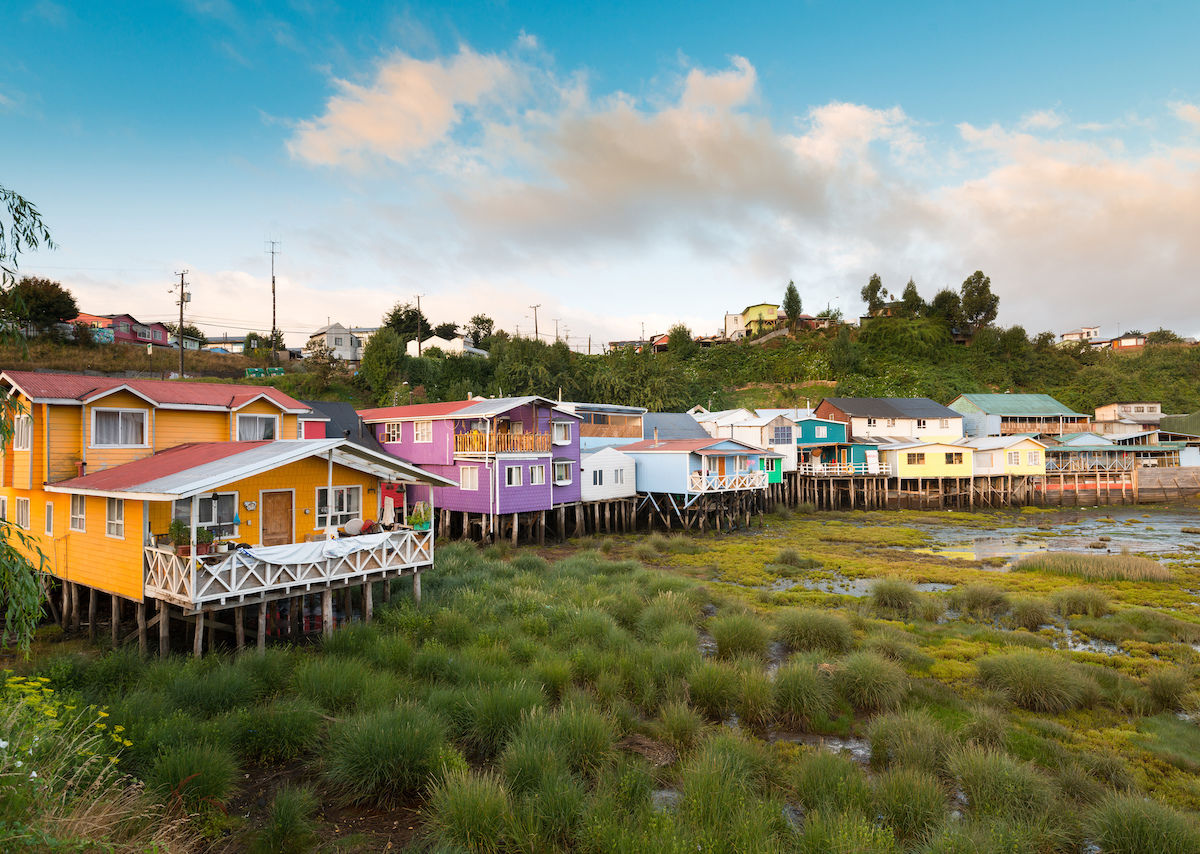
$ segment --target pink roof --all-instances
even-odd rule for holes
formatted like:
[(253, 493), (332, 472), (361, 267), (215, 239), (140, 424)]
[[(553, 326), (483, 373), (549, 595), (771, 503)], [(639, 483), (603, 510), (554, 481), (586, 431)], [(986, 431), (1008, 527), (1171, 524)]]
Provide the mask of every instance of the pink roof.
[[(763, 453), (763, 451), (738, 440), (725, 437), (661, 440), (649, 439), (627, 445), (616, 446), (622, 452), (641, 452), (650, 451), (673, 452), (701, 452), (714, 445), (722, 443), (733, 443), (743, 447), (740, 451), (731, 449), (731, 453)], [(712, 453), (722, 453), (725, 451), (717, 450)]]
[(362, 410), (358, 413), (365, 422), (407, 419), (408, 418), (435, 417), (448, 415), (479, 402), (474, 400), (466, 400), (436, 403), (386, 407)]
[(195, 443), (180, 445), (145, 458), (86, 475), (55, 483), (55, 487), (84, 489), (100, 491), (121, 491), (204, 464), (214, 462), (271, 442), (244, 442)]
[(163, 406), (179, 405), (216, 406), (235, 409), (260, 396), (266, 397), (283, 409), (293, 411), (307, 411), (308, 407), (281, 391), (269, 386), (234, 385), (215, 383), (97, 377), (74, 374), (56, 374), (25, 371), (4, 371), (2, 376), (32, 399), (59, 399), (85, 401), (121, 387), (126, 387)]

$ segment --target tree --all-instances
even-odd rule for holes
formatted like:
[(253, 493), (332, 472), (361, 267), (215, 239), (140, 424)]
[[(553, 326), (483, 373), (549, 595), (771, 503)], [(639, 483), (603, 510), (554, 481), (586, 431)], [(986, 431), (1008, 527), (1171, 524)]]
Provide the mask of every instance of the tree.
[(795, 334), (802, 310), (802, 302), (797, 289), (792, 280), (788, 282), (782, 304), (782, 308), (787, 318), (790, 331)]
[(343, 366), (331, 347), (326, 343), (323, 337), (311, 339), (306, 346), (304, 364), (306, 370), (314, 379), (318, 387), (323, 388), (327, 385), (334, 375), (342, 371)]
[(927, 316), (941, 320), (951, 329), (958, 329), (963, 326), (962, 303), (959, 293), (951, 289), (947, 288), (938, 292), (928, 306), (927, 311)]
[(1163, 328), (1159, 329), (1146, 334), (1147, 343), (1152, 344), (1168, 344), (1181, 342), (1184, 339), (1175, 332)]
[(920, 296), (914, 280), (911, 277), (906, 285), (901, 297), (902, 306), (901, 311), (902, 315), (911, 318), (923, 316), (926, 313), (927, 307), (924, 301)]
[(990, 279), (978, 269), (964, 281), (961, 288), (961, 298), (963, 317), (966, 325), (973, 333), (991, 324), (995, 319), (998, 313), (999, 298), (991, 292)]
[[(207, 337), (199, 328), (194, 325), (186, 322), (183, 326), (183, 334), (185, 338), (193, 338), (199, 341), (200, 346), (204, 346), (207, 342)], [(178, 339), (178, 323), (167, 322), (163, 324), (171, 334), (172, 343), (177, 343)]]
[(246, 335), (244, 345), (244, 355), (259, 353), (269, 355), (272, 351), (286, 349), (282, 331), (277, 330), (270, 334), (262, 334), (255, 332), (250, 332)]
[(7, 288), (15, 279), (19, 254), (34, 250), (44, 244), (49, 250), (55, 246), (36, 206), (14, 191), (0, 185), (0, 262), (0, 288)]
[(827, 307), (818, 312), (817, 318), (827, 319), (836, 324), (841, 324), (844, 320), (844, 315), (840, 308)]
[(452, 322), (445, 322), (433, 327), (432, 331), (432, 335), (448, 340), (453, 338), (457, 335), (458, 325)]
[(359, 371), (359, 375), (370, 389), (377, 402), (383, 405), (398, 376), (405, 354), (405, 345), (399, 335), (389, 327), (385, 326), (376, 331), (368, 340), (363, 350)]
[(72, 294), (58, 282), (38, 277), (25, 277), (0, 295), (0, 306), (8, 316), (39, 331), (45, 330), (57, 323), (73, 320), (79, 313), (77, 304)]
[(882, 309), (889, 294), (882, 285), (881, 279), (878, 274), (872, 274), (868, 283), (860, 292), (861, 299), (867, 304), (868, 315), (872, 315)]
[(427, 336), (430, 329), (430, 323), (421, 310), (410, 303), (397, 303), (385, 317), (383, 323), (397, 333), (406, 342), (417, 337), (418, 333)]
[(667, 352), (672, 356), (679, 359), (688, 359), (695, 355), (699, 348), (693, 337), (691, 330), (683, 323), (677, 323), (668, 330), (668, 337)]
[(475, 347), (485, 349), (486, 342), (492, 337), (494, 329), (494, 321), (488, 316), (484, 314), (479, 314), (472, 316), (465, 329), (465, 334), (472, 342)]

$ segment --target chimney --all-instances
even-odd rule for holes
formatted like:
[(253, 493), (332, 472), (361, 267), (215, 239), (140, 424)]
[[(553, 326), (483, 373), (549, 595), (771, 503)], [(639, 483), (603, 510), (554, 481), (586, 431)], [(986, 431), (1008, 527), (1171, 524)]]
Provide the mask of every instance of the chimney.
[(653, 429), (653, 437), (654, 447), (658, 447), (658, 429), (656, 425)]
[(86, 473), (87, 462), (83, 460), (79, 460), (75, 462), (77, 470), (77, 476), (80, 477), (84, 476)]

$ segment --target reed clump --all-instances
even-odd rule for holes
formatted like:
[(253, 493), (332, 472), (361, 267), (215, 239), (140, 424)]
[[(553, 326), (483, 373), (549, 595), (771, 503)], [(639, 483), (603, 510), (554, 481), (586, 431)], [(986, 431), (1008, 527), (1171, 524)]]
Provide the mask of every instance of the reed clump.
[(1036, 571), (1097, 581), (1123, 580), (1128, 581), (1170, 581), (1173, 577), (1172, 571), (1152, 559), (1132, 554), (1082, 554), (1062, 552), (1055, 552), (1027, 556), (1014, 563), (1013, 569), (1019, 571)]

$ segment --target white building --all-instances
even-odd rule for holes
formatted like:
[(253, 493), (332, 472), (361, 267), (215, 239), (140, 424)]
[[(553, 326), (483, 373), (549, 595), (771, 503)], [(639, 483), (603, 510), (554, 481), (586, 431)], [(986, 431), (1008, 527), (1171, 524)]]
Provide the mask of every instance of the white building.
[(472, 355), (487, 358), (488, 352), (474, 347), (469, 339), (462, 335), (455, 335), (452, 339), (447, 339), (437, 336), (432, 336), (422, 340), (419, 346), (415, 339), (407, 342), (406, 349), (407, 354), (411, 357), (422, 355), (431, 348), (435, 348), (448, 355)]
[(333, 323), (318, 330), (309, 336), (307, 345), (312, 346), (317, 342), (324, 343), (332, 352), (334, 357), (356, 368), (361, 361), (363, 349), (366, 342), (365, 338), (339, 323)]
[(616, 448), (611, 447), (588, 453), (582, 453), (580, 462), (581, 484), (581, 501), (594, 501), (611, 500), (634, 496), (636, 492), (636, 465), (633, 458)]

